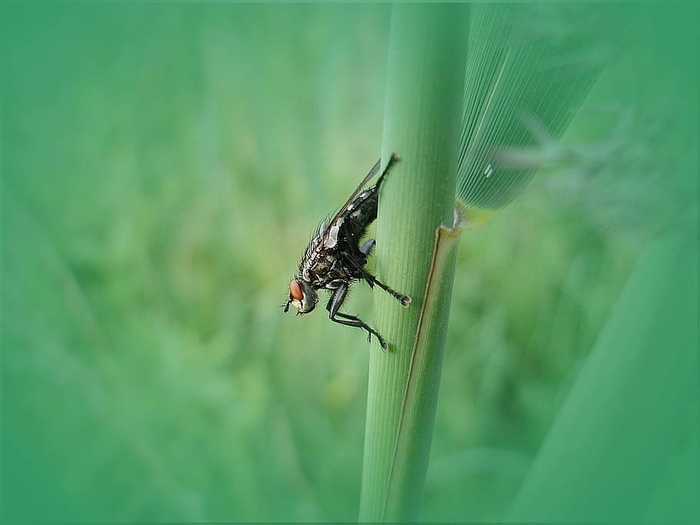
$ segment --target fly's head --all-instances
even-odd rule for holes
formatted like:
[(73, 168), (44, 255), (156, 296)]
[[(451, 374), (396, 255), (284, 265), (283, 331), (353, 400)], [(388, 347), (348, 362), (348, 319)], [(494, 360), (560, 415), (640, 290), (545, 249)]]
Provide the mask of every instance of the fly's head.
[(318, 301), (318, 296), (315, 289), (306, 281), (302, 279), (296, 278), (289, 283), (289, 296), (284, 308), (285, 314), (289, 309), (290, 304), (294, 306), (298, 310), (297, 315), (311, 312), (315, 307)]

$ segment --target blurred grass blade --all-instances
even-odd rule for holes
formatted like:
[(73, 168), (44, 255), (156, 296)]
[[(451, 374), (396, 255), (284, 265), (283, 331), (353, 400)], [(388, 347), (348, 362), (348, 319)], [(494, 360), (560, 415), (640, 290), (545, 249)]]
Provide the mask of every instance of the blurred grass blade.
[(407, 515), (416, 515), (421, 502), (423, 486), (421, 482), (425, 475), (431, 442), (431, 433), (424, 429), (433, 429), (434, 421), (436, 393), (440, 383), (443, 353), (456, 257), (461, 227), (457, 224), (452, 228), (441, 226), (436, 229), (434, 251), (420, 317), (419, 325), (412, 353), (409, 372), (391, 468), (384, 513), (385, 521), (399, 521), (405, 508)]
[[(698, 296), (698, 166), (697, 149), (697, 95), (698, 89), (697, 48), (688, 47), (697, 33), (695, 14), (689, 8), (668, 10), (664, 5), (647, 4), (632, 24), (629, 51), (601, 77), (586, 106), (621, 98), (632, 122), (619, 127), (622, 136), (608, 142), (601, 155), (593, 148), (577, 148), (591, 158), (574, 158), (573, 166), (582, 173), (578, 200), (587, 203), (583, 217), (618, 226), (622, 219), (626, 242), (637, 227), (648, 246), (642, 251), (625, 286), (583, 366), (507, 516), (510, 522), (697, 522), (700, 516), (697, 504)], [(601, 115), (591, 114), (567, 130), (567, 138), (574, 142), (601, 128)], [(561, 174), (575, 180), (576, 171)]]
[(631, 11), (624, 53), (602, 73), (558, 144), (554, 144), (545, 158), (540, 157), (540, 170), (535, 184), (538, 192), (544, 192), (549, 212), (575, 214), (602, 231), (622, 230), (627, 243), (647, 242), (649, 236), (697, 221), (697, 157), (687, 153), (697, 150), (698, 80), (697, 46), (692, 46), (697, 28), (694, 6), (667, 6), (651, 3)]
[[(693, 418), (697, 418), (698, 266), (697, 253), (687, 249), (697, 241), (693, 232), (684, 233), (655, 241), (641, 256), (610, 318), (578, 377), (533, 466), (509, 512), (508, 522), (647, 522), (648, 504), (658, 489), (660, 477), (680, 445), (690, 437)], [(671, 508), (665, 509), (665, 521), (685, 520), (689, 517)], [(688, 491), (697, 470), (686, 464), (682, 475)]]
[[(386, 507), (387, 490), (396, 446), (396, 439), (402, 411), (413, 346), (438, 226), (451, 223), (453, 213), (464, 64), (466, 59), (468, 5), (395, 4), (392, 8), (388, 66), (388, 78), (382, 158), (387, 160), (393, 150), (403, 159), (385, 181), (381, 194), (377, 232), (376, 270), (381, 281), (414, 298), (410, 308), (403, 308), (388, 294), (375, 294), (375, 324), (390, 345), (389, 352), (372, 351), (370, 357), (365, 446), (359, 517), (361, 521), (380, 521), (388, 519), (403, 521), (416, 519), (421, 502), (438, 388), (436, 383), (420, 407), (424, 420), (432, 422), (414, 430), (423, 434), (415, 439), (422, 444), (419, 457), (410, 458), (415, 464), (408, 474), (413, 478), (397, 486), (406, 493), (395, 495), (396, 506)], [(442, 349), (435, 349), (431, 355), (440, 358)], [(436, 361), (433, 365), (438, 369), (442, 364)]]
[(471, 23), (469, 59), (466, 72), (463, 119), (458, 178), (458, 203), (469, 211), (468, 218), (477, 225), (511, 201), (528, 182), (549, 152), (548, 146), (560, 137), (604, 67), (609, 64), (616, 55), (630, 8), (624, 5), (551, 3), (545, 4), (508, 4), (475, 4)]

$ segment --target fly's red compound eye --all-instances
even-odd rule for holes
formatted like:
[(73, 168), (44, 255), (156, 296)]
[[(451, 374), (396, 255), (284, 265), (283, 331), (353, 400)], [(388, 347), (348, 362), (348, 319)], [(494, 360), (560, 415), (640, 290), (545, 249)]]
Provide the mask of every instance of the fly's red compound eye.
[(289, 285), (290, 296), (293, 300), (300, 301), (303, 299), (304, 294), (301, 286), (297, 280), (292, 280)]

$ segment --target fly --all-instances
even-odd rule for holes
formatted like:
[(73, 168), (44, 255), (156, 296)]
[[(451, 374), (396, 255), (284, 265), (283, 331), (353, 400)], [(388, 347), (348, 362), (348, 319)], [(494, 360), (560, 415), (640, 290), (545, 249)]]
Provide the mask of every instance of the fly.
[(363, 190), (367, 183), (379, 172), (381, 159), (377, 162), (344, 204), (332, 218), (322, 223), (308, 245), (299, 266), (299, 274), (289, 283), (289, 295), (284, 307), (285, 314), (289, 309), (290, 304), (297, 308), (297, 315), (312, 312), (318, 301), (317, 290), (326, 289), (331, 293), (326, 308), (332, 321), (343, 325), (361, 328), (367, 332), (369, 342), (374, 334), (384, 351), (389, 346), (378, 332), (359, 318), (340, 311), (352, 282), (363, 279), (372, 289), (375, 284), (398, 300), (405, 308), (411, 304), (411, 297), (397, 292), (381, 282), (364, 268), (375, 243), (375, 239), (369, 239), (360, 244), (370, 225), (377, 217), (379, 189), (386, 175), (400, 157), (393, 153), (374, 186)]

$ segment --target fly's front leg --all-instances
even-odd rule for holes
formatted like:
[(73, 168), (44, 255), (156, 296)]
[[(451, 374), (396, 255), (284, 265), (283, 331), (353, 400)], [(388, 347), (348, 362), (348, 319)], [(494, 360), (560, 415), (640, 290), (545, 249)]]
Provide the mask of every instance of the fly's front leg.
[(339, 310), (347, 296), (348, 286), (345, 282), (340, 282), (333, 292), (326, 307), (329, 313), (329, 318), (333, 321), (340, 324), (348, 326), (357, 327), (365, 330), (368, 334), (368, 341), (371, 341), (371, 335), (376, 336), (383, 350), (387, 351), (388, 345), (378, 332), (357, 317), (340, 312)]

